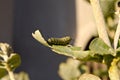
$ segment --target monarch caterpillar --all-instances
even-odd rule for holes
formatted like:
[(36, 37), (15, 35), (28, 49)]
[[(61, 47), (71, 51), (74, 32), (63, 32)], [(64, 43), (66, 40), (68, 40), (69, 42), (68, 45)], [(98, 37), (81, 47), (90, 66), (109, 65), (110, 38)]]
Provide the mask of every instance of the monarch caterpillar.
[(71, 40), (71, 37), (67, 36), (66, 37), (58, 38), (49, 38), (47, 41), (48, 44), (51, 45), (61, 45), (65, 46), (69, 44)]

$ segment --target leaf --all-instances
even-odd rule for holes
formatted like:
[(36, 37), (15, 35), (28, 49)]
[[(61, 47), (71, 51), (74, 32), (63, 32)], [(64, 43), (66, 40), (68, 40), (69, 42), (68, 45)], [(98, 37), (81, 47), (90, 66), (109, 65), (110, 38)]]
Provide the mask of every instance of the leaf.
[(99, 77), (94, 75), (85, 73), (86, 74), (81, 75), (79, 79), (80, 80), (101, 80)]
[(15, 53), (11, 54), (9, 58), (8, 59), (7, 63), (9, 66), (11, 70), (13, 70), (17, 68), (21, 63), (21, 59), (19, 55), (17, 54), (13, 54)]
[(50, 47), (50, 46), (45, 40), (42, 36), (41, 32), (38, 30), (36, 30), (35, 33), (32, 33), (32, 36), (39, 42), (44, 45), (48, 47)]
[(81, 73), (80, 72), (79, 68), (80, 62), (77, 60), (69, 59), (68, 58), (66, 63), (61, 63), (59, 67), (59, 74), (63, 80), (78, 80), (79, 77)]
[[(78, 47), (74, 47), (74, 46), (56, 46), (56, 45), (53, 45), (51, 48), (52, 48), (52, 51), (56, 52), (57, 53), (62, 55), (69, 56), (69, 57), (72, 57), (79, 60), (88, 61), (88, 60), (100, 61), (101, 62), (102, 61), (102, 57), (99, 55), (96, 54), (94, 55), (94, 53), (90, 51), (82, 51), (82, 50), (78, 49)], [(79, 48), (81, 48), (79, 47)]]
[(35, 33), (32, 33), (32, 36), (38, 41), (42, 44), (48, 47), (49, 47), (55, 52), (59, 54), (60, 54), (68, 56), (81, 60), (86, 60), (84, 61), (90, 60), (101, 61), (102, 57), (99, 55), (94, 54), (93, 50), (92, 52), (90, 51), (82, 51), (80, 47), (71, 46), (71, 45), (64, 46), (58, 45), (54, 45), (50, 46), (45, 40), (42, 36), (42, 35), (39, 30), (36, 30)]
[(72, 45), (68, 46), (70, 45), (67, 46), (71, 48), (70, 49), (74, 51), (78, 51), (82, 50), (81, 47), (71, 46)]
[(1, 59), (0, 61), (0, 79), (6, 75), (7, 73), (6, 68), (5, 70), (5, 65), (2, 63), (4, 63)]
[(109, 54), (115, 56), (116, 54), (114, 50), (106, 44), (105, 43), (102, 39), (98, 38), (95, 38), (90, 44), (89, 49), (95, 53), (95, 54), (104, 55), (108, 55)]
[[(51, 47), (53, 51), (59, 54), (60, 54), (72, 57), (76, 58), (80, 58), (81, 59), (87, 56), (88, 54), (89, 56), (89, 51), (76, 50), (75, 48), (76, 48), (78, 47), (69, 46), (71, 47), (67, 46), (60, 46), (54, 45)], [(74, 48), (75, 49), (73, 49), (73, 48)]]
[(7, 71), (5, 69), (1, 68), (0, 69), (0, 79), (6, 75), (7, 73)]

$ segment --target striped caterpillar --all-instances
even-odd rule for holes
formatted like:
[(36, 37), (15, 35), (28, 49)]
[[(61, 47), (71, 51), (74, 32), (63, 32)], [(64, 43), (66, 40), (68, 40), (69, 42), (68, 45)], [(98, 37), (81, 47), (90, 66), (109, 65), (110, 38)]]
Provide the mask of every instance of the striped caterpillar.
[(67, 36), (66, 37), (58, 38), (49, 38), (47, 41), (48, 44), (51, 45), (60, 45), (65, 46), (69, 44), (71, 40), (71, 37)]

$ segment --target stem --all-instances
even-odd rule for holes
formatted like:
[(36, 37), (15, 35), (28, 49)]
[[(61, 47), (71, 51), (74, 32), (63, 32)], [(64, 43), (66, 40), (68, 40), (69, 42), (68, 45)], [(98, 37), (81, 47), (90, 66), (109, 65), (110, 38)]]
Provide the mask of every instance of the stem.
[(119, 18), (118, 25), (116, 31), (114, 39), (114, 49), (116, 50), (118, 42), (118, 41), (120, 34), (120, 16)]
[(118, 42), (118, 41), (120, 34), (120, 10), (118, 6), (116, 13), (117, 14), (119, 18), (117, 27), (114, 39), (114, 49), (116, 50)]
[(10, 79), (11, 80), (15, 80), (15, 79), (13, 71), (8, 71), (8, 72)]
[(14, 74), (12, 70), (10, 68), (8, 64), (6, 64), (6, 67), (5, 67), (9, 75), (10, 80), (15, 80)]
[(93, 10), (93, 11), (95, 18), (96, 23), (98, 31), (98, 34), (101, 39), (103, 39), (103, 40), (107, 45), (111, 47), (111, 46), (108, 36), (106, 29), (106, 27), (104, 19), (100, 5), (100, 4), (99, 0), (90, 0)]

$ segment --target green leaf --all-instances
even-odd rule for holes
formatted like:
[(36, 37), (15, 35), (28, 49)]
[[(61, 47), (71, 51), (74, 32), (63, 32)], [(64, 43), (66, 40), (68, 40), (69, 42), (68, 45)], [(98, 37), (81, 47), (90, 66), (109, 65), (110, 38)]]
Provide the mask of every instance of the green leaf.
[(80, 51), (81, 49), (81, 47), (71, 46), (73, 45), (68, 45), (68, 48), (69, 46), (71, 50), (76, 51)]
[(76, 59), (85, 61), (92, 60), (90, 61), (94, 60), (92, 61), (97, 61), (101, 62), (102, 60), (102, 56), (95, 54), (94, 56), (94, 53), (90, 51), (84, 51), (80, 50), (80, 47), (68, 46), (61, 46), (53, 45), (51, 48), (53, 49), (51, 50), (59, 54), (67, 56), (72, 57)]
[(68, 56), (75, 58), (78, 58), (82, 59), (89, 55), (89, 51), (86, 51), (78, 50), (77, 47), (69, 46), (60, 46), (54, 45), (51, 47), (53, 51), (59, 54), (65, 55)]
[(9, 66), (11, 70), (13, 70), (17, 68), (21, 63), (21, 59), (19, 55), (17, 54), (13, 54), (15, 53), (11, 54), (9, 58), (8, 59), (7, 63)]
[(7, 73), (7, 72), (3, 63), (4, 63), (1, 59), (0, 64), (0, 78), (4, 77)]
[(38, 30), (36, 30), (35, 33), (32, 33), (32, 36), (39, 42), (44, 45), (48, 47), (50, 47), (50, 46), (45, 40), (42, 36), (41, 32)]
[(5, 69), (1, 68), (0, 69), (0, 79), (6, 75), (7, 73), (7, 71)]
[(80, 80), (101, 80), (99, 77), (94, 75), (85, 73), (86, 74), (81, 75), (79, 79)]
[(74, 52), (81, 51), (80, 47), (68, 46), (64, 46), (54, 45), (51, 47), (53, 51), (58, 52), (58, 53), (70, 56), (74, 55), (73, 51)]
[(114, 50), (106, 44), (105, 43), (102, 39), (98, 38), (95, 38), (90, 44), (89, 49), (95, 53), (95, 54), (104, 55), (108, 55), (109, 54), (115, 56), (116, 54)]

